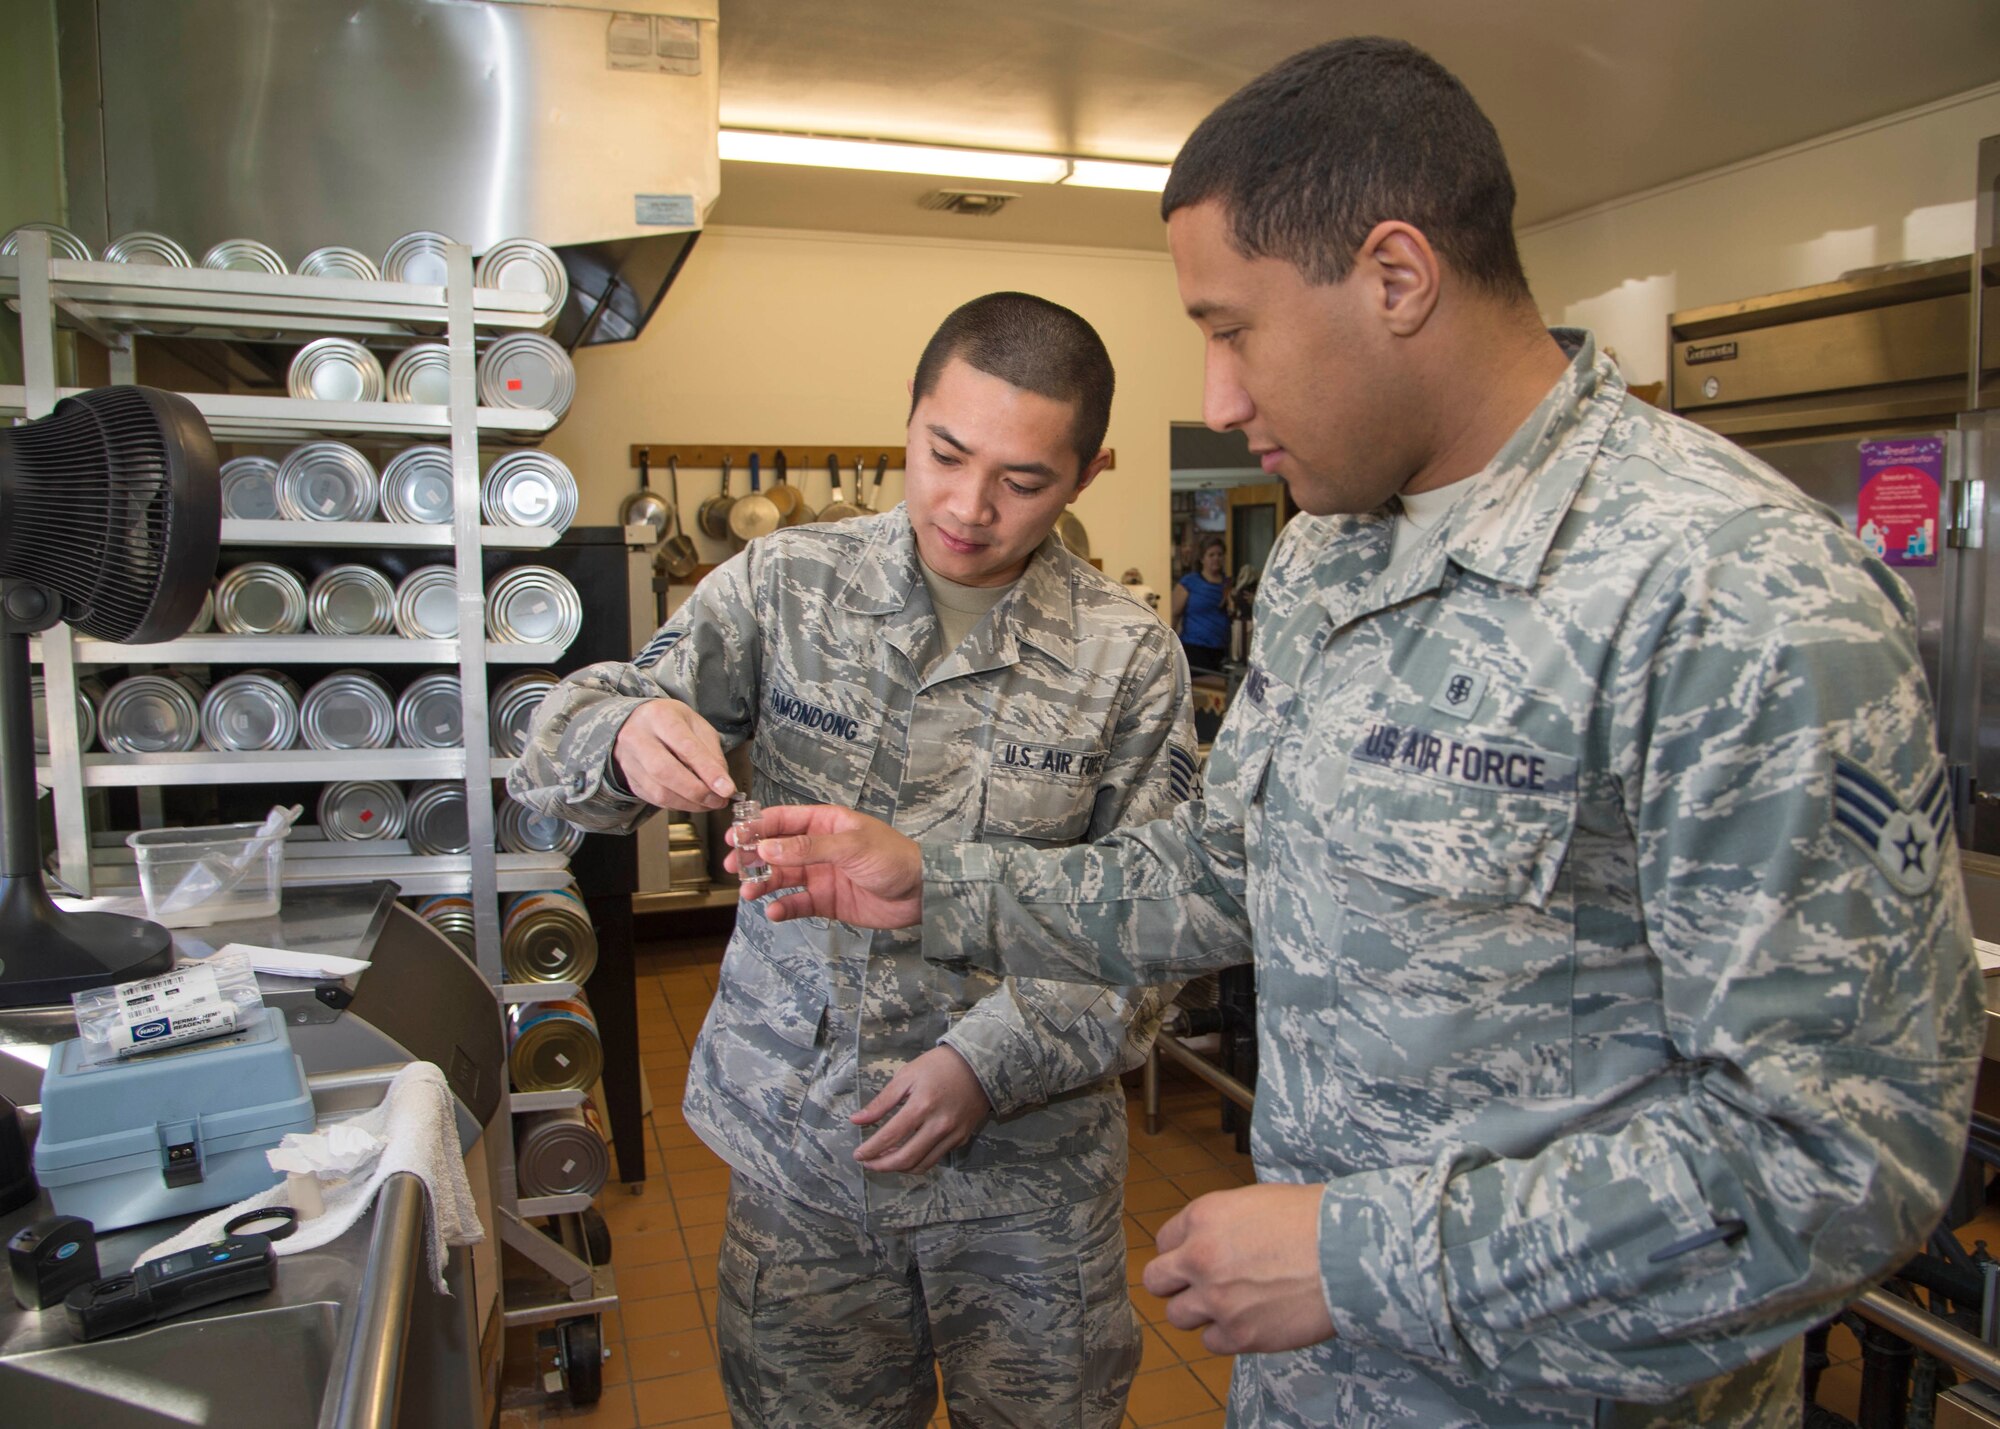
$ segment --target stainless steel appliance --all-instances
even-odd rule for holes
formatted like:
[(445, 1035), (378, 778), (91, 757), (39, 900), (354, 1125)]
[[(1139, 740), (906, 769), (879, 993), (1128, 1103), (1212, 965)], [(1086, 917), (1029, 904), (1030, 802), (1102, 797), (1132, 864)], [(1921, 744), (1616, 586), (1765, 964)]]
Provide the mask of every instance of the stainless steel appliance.
[(255, 238), (292, 263), (331, 245), (379, 256), (411, 230), (435, 230), (484, 252), (510, 239), (531, 238), (555, 248), (569, 290), (551, 334), (565, 348), (635, 337), (677, 272), (719, 192), (717, 0), (263, 0), (56, 0), (70, 224), (90, 244), (141, 229), (171, 235), (196, 253), (226, 239)]
[(1988, 550), (2000, 552), (2000, 135), (1978, 146), (1975, 253), (1967, 257), (1885, 267), (1847, 275), (1836, 282), (1672, 314), (1667, 401), (1673, 410), (1741, 443), (1856, 527), (1863, 441), (1935, 435), (1944, 443), (1937, 564), (1899, 567), (1919, 606), (1921, 648), (1950, 768), (1962, 848), (2000, 854), (2000, 573), (1991, 572)]

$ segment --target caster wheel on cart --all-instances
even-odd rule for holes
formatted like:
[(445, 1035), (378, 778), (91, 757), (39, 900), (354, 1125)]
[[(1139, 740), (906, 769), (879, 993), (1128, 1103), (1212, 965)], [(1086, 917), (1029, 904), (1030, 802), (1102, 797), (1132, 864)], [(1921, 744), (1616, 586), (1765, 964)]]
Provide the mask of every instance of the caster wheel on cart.
[(601, 1398), (603, 1353), (599, 1318), (593, 1315), (562, 1322), (558, 1327), (558, 1353), (569, 1402), (574, 1406), (583, 1407), (595, 1404)]
[(580, 1213), (587, 1260), (591, 1265), (601, 1267), (610, 1265), (612, 1254), (612, 1240), (608, 1225), (600, 1212), (591, 1206)]

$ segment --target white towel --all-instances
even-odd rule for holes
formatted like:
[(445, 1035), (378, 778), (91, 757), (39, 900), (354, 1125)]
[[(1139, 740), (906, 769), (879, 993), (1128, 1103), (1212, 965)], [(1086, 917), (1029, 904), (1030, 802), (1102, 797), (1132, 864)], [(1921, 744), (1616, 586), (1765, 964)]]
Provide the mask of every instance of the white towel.
[[(443, 1293), (445, 1247), (475, 1243), (485, 1238), (459, 1147), (452, 1095), (438, 1067), (427, 1062), (411, 1062), (394, 1076), (380, 1105), (350, 1120), (387, 1143), (371, 1169), (347, 1181), (328, 1184), (324, 1192), (325, 1211), (314, 1219), (300, 1221), (294, 1233), (273, 1243), (279, 1256), (323, 1246), (345, 1232), (374, 1199), (383, 1179), (399, 1171), (413, 1172), (427, 1184), (430, 1213), (426, 1236), (433, 1285)], [(283, 1181), (273, 1187), (206, 1216), (139, 1255), (137, 1264), (223, 1237), (225, 1222), (251, 1209), (288, 1204)]]

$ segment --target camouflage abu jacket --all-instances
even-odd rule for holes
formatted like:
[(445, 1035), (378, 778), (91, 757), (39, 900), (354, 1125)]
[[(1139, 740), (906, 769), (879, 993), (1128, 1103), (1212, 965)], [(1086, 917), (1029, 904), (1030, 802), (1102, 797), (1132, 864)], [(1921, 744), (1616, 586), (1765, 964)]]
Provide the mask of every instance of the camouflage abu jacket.
[[(852, 804), (918, 837), (1067, 845), (1165, 814), (1187, 793), (1194, 767), (1185, 657), (1157, 618), (1051, 538), (991, 614), (945, 660), (909, 521), (901, 507), (877, 517), (787, 530), (756, 541), (710, 576), (630, 665), (595, 665), (568, 677), (544, 703), (510, 787), (516, 798), (593, 830), (629, 830), (650, 812), (605, 776), (616, 732), (638, 703), (665, 693), (693, 705), (731, 747), (748, 740), (759, 802)], [(1116, 1073), (1141, 1061), (1159, 1022), (1163, 993), (1019, 981), (925, 964), (916, 933), (871, 933), (820, 920), (773, 926), (755, 905), (740, 906), (715, 1002), (693, 1052), (684, 1109), (691, 1126), (736, 1169), (811, 1206), (890, 1227), (1063, 1205), (1119, 1185), (1125, 1172), (1128, 1133)], [(966, 1057), (996, 1110), (994, 1119), (930, 1173), (865, 1173), (850, 1156), (867, 1133), (846, 1120), (904, 1064), (943, 1042)]]
[(1259, 591), (1253, 666), (1209, 760), (1204, 801), (1091, 848), (1040, 857), (1000, 848), (926, 849), (925, 953), (949, 965), (1124, 982), (1187, 977), (1255, 951), (1261, 1026), (1253, 1150), (1262, 1180), (1325, 1184), (1318, 1251), (1336, 1338), (1300, 1352), (1238, 1358), (1230, 1420), (1238, 1426), (1795, 1425), (1801, 1333), (1912, 1251), (1933, 1225), (1958, 1164), (1979, 1047), (1980, 995), (1908, 591), (1820, 508), (1737, 448), (1637, 401), (1583, 332), (1558, 332), (1574, 361), (1563, 379), (1392, 579), (1388, 513), (1291, 522)]

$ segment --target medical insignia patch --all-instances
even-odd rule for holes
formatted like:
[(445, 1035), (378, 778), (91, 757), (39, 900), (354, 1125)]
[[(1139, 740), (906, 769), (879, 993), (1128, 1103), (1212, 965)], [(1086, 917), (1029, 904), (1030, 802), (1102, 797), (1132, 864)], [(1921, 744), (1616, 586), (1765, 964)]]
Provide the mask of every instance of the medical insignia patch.
[(1832, 818), (1836, 827), (1871, 857), (1895, 889), (1912, 897), (1930, 891), (1940, 872), (1945, 834), (1949, 826), (1949, 793), (1945, 773), (1940, 769), (1925, 787), (1913, 809), (1902, 805), (1884, 783), (1857, 765), (1837, 757), (1834, 762)]
[(1431, 708), (1448, 715), (1462, 719), (1470, 717), (1479, 709), (1488, 680), (1487, 674), (1462, 666), (1452, 666), (1431, 702)]

